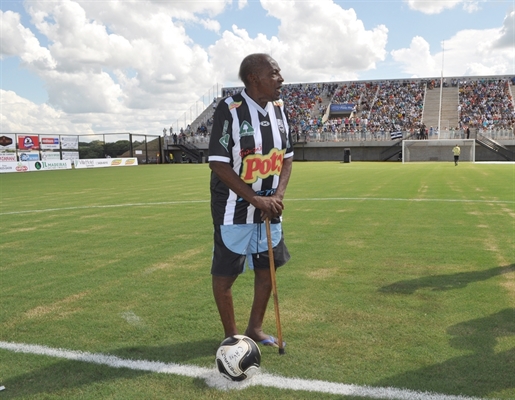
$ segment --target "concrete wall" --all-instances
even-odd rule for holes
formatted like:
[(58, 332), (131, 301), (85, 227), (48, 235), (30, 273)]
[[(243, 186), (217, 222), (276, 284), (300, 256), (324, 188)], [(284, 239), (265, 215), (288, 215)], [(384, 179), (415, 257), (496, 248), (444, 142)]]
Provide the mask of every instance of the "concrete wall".
[[(351, 155), (351, 161), (381, 161), (383, 157), (381, 153), (391, 147), (394, 143), (393, 141), (383, 141), (381, 142), (351, 142), (329, 143), (314, 143), (296, 144), (294, 160), (297, 161), (343, 161), (344, 153), (344, 149), (350, 149)], [(477, 144), (476, 145), (476, 161), (506, 161), (505, 159)], [(513, 152), (515, 152), (515, 140), (509, 141), (498, 141)], [(397, 161), (395, 157), (388, 161)]]
[[(343, 161), (345, 149), (350, 149), (351, 161), (381, 161), (382, 157), (381, 153), (385, 150), (390, 148), (395, 142), (393, 141), (367, 141), (361, 142), (356, 141), (352, 142), (319, 142), (297, 143), (293, 146), (295, 152), (294, 161)], [(477, 144), (476, 145), (476, 161), (505, 161), (505, 159), (488, 150)], [(498, 141), (513, 152), (515, 152), (515, 140)], [(176, 162), (180, 162), (181, 151), (174, 146), (169, 146), (169, 151), (174, 153)], [(203, 143), (195, 145), (204, 153), (206, 163), (208, 156), (208, 143)], [(397, 160), (395, 157), (389, 160), (393, 162)]]

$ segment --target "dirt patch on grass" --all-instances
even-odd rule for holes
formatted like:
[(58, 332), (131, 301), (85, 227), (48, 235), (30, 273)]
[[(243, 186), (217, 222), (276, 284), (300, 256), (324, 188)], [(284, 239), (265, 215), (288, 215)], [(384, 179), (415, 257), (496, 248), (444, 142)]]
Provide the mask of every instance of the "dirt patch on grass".
[(169, 259), (165, 261), (157, 263), (148, 268), (143, 271), (143, 274), (149, 274), (160, 270), (182, 268), (186, 267), (191, 268), (196, 266), (196, 263), (192, 262), (192, 260), (205, 250), (201, 247), (197, 248), (191, 249), (174, 255)]
[(11, 233), (19, 233), (35, 231), (38, 228), (34, 226), (30, 226), (32, 227), (25, 227), (14, 229), (12, 229), (8, 232)]
[(505, 273), (503, 282), (501, 282), (501, 286), (505, 289), (506, 289), (509, 295), (509, 296), (512, 300), (513, 304), (515, 304), (515, 264), (514, 264), (510, 267), (511, 272)]
[(337, 275), (340, 269), (338, 268), (318, 268), (307, 273), (307, 276), (314, 279), (326, 279), (331, 278)]
[[(51, 313), (60, 312), (64, 306), (66, 306), (84, 298), (84, 297), (90, 293), (88, 291), (79, 293), (58, 301), (52, 304), (44, 306), (39, 306), (33, 309), (29, 310), (25, 313), (25, 317), (30, 319), (34, 318), (38, 318), (46, 315)], [(66, 315), (72, 313), (69, 311), (64, 312)]]

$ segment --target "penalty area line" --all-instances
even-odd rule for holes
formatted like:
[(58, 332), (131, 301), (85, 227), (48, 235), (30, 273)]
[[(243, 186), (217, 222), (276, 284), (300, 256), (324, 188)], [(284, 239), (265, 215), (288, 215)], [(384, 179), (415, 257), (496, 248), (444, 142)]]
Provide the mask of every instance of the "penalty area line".
[(143, 360), (124, 359), (116, 356), (99, 353), (93, 353), (55, 348), (39, 345), (26, 344), (0, 341), (0, 349), (20, 353), (39, 355), (74, 361), (86, 362), (116, 368), (126, 368), (138, 371), (177, 375), (187, 377), (204, 379), (209, 386), (220, 390), (239, 390), (254, 386), (261, 386), (292, 390), (313, 392), (380, 399), (415, 400), (480, 400), (480, 398), (457, 395), (450, 395), (393, 388), (374, 387), (295, 378), (288, 378), (265, 373), (259, 373), (247, 381), (239, 382), (231, 382), (221, 376), (215, 368), (209, 368), (178, 364)]

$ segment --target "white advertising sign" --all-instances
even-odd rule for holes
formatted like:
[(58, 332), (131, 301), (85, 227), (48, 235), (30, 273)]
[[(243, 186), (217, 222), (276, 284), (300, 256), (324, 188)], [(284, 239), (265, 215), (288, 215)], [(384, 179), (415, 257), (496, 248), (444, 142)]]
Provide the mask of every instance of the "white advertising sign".
[(40, 148), (43, 149), (59, 149), (59, 137), (55, 136), (41, 136), (40, 139)]
[(78, 150), (79, 138), (78, 136), (61, 136), (61, 148), (64, 149)]
[(41, 158), (43, 161), (52, 160), (59, 160), (61, 159), (60, 154), (59, 152), (41, 152)]
[(0, 162), (16, 162), (17, 160), (17, 158), (16, 153), (0, 153)]
[(51, 160), (49, 161), (41, 161), (29, 162), (29, 170), (32, 171), (59, 170), (68, 169), (72, 168), (70, 160)]
[(1, 134), (0, 137), (0, 151), (15, 151), (16, 149), (16, 143), (15, 134)]
[(38, 161), (39, 159), (39, 152), (29, 152), (25, 151), (27, 152), (20, 152), (19, 155), (19, 159), (24, 162), (27, 161)]
[(79, 159), (79, 152), (77, 151), (62, 151), (62, 159), (65, 160), (75, 160)]
[(22, 172), (26, 172), (29, 171), (29, 163), (27, 162), (0, 162), (0, 173)]
[(114, 158), (109, 160), (111, 160), (111, 166), (131, 166), (138, 165), (138, 159), (136, 158)]
[(138, 164), (137, 158), (106, 158), (102, 159), (83, 159), (75, 160), (75, 168), (94, 168), (105, 167), (128, 166), (133, 166)]

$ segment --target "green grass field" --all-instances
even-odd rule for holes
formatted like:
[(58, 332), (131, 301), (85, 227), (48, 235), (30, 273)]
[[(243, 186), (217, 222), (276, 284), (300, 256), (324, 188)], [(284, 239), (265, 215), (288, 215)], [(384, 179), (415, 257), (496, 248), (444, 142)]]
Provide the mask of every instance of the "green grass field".
[[(280, 357), (275, 349), (262, 348), (262, 372), (280, 376), (374, 387), (389, 387), (469, 397), (515, 399), (515, 165), (432, 163), (296, 163), (287, 193), (283, 224), (292, 260), (278, 271), (277, 278), (283, 336), (287, 342), (286, 355)], [(207, 164), (145, 166), (0, 175), (0, 341), (112, 355), (122, 358), (214, 368), (214, 356), (223, 333), (211, 292), (210, 266), (212, 246), (212, 229), (209, 205), (209, 169)], [(355, 399), (363, 397), (280, 389), (259, 385), (240, 390), (223, 391), (209, 386), (203, 379), (122, 368), (0, 349), (0, 400), (9, 399)], [(234, 292), (237, 320), (244, 330), (252, 298), (252, 272), (246, 272), (236, 281)], [(272, 300), (264, 325), (269, 333), (276, 334)]]

